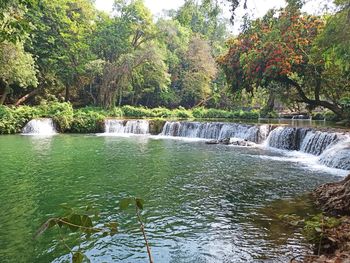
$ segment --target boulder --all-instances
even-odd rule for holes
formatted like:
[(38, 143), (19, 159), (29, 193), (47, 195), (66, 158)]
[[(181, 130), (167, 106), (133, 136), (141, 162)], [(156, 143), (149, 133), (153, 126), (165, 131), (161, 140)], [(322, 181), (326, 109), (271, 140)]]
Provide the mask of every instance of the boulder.
[(242, 146), (255, 146), (255, 143), (252, 142), (244, 139), (234, 138), (230, 138), (230, 143), (231, 145)]
[(209, 145), (212, 145), (219, 144), (219, 141), (217, 140), (212, 140), (204, 142)]
[(346, 215), (350, 216), (350, 174), (345, 179), (339, 182), (332, 183), (328, 183), (320, 186), (314, 190), (313, 195), (315, 199), (317, 205), (325, 212), (334, 216), (339, 216)]

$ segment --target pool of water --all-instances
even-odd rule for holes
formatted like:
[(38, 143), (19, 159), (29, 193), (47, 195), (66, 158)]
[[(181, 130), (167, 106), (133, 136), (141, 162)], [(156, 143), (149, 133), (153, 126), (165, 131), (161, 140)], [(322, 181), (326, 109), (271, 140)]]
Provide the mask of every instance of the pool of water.
[[(319, 184), (340, 179), (326, 170), (311, 169), (301, 163), (280, 160), (282, 153), (259, 148), (249, 148), (218, 145), (207, 145), (202, 141), (177, 140), (143, 136), (119, 137), (108, 137), (89, 135), (58, 135), (50, 137), (40, 137), (13, 135), (0, 137), (0, 262), (65, 262), (70, 259), (68, 252), (61, 244), (55, 230), (50, 230), (34, 241), (33, 234), (47, 218), (60, 215), (60, 204), (64, 203), (76, 208), (92, 204), (101, 211), (100, 223), (117, 220), (120, 225), (118, 234), (112, 237), (91, 238), (80, 245), (92, 262), (147, 262), (147, 252), (133, 210), (119, 211), (118, 201), (125, 196), (137, 196), (145, 199), (144, 221), (155, 262), (287, 262), (292, 256), (305, 252), (308, 248), (301, 235), (279, 225), (274, 216), (266, 212), (266, 207), (281, 200), (294, 198), (312, 189)], [(279, 203), (273, 207), (278, 213)], [(281, 203), (281, 211), (286, 207)]]

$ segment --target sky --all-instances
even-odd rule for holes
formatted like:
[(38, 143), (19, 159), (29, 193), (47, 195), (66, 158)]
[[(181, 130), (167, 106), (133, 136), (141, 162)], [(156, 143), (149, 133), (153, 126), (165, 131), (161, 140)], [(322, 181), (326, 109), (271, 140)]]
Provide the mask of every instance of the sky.
[[(269, 9), (273, 8), (277, 8), (284, 7), (286, 4), (284, 0), (248, 0), (247, 4), (248, 6), (248, 12), (255, 18), (262, 17)], [(151, 11), (156, 18), (161, 15), (163, 10), (176, 9), (183, 5), (184, 0), (144, 0), (145, 4)], [(326, 0), (309, 0), (307, 4), (303, 8), (306, 12), (314, 14), (315, 13), (319, 13), (328, 1)], [(113, 0), (95, 0), (96, 7), (99, 9), (107, 12), (111, 12)], [(235, 27), (230, 30), (234, 33), (239, 33), (240, 18), (245, 12), (241, 6), (236, 12), (237, 21), (235, 23)], [(223, 10), (225, 18), (230, 18), (231, 15), (229, 5), (222, 5)], [(225, 2), (224, 0), (219, 2)]]

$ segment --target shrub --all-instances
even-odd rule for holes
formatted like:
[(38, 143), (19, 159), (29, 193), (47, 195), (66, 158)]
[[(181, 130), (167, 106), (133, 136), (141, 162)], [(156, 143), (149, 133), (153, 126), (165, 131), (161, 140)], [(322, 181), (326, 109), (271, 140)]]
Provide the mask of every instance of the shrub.
[(159, 108), (155, 108), (151, 109), (152, 115), (152, 117), (157, 117), (161, 118), (170, 117), (172, 116), (172, 111), (166, 108), (158, 107)]
[(187, 110), (181, 107), (180, 107), (177, 109), (173, 110), (172, 115), (172, 117), (183, 118), (193, 118), (192, 112), (189, 110)]
[(142, 107), (135, 107), (127, 105), (125, 106), (123, 106), (122, 109), (123, 112), (125, 117), (153, 117), (150, 110), (146, 108)]
[(1, 106), (0, 109), (0, 134), (6, 134), (19, 133), (24, 126), (28, 122), (32, 119), (37, 118), (42, 116), (42, 113), (40, 109), (27, 106), (24, 106), (16, 108), (12, 108), (4, 106)]
[(69, 131), (73, 133), (95, 133), (102, 132), (103, 130), (103, 122), (105, 118), (105, 116), (104, 115), (99, 113), (100, 112), (91, 111), (91, 110), (86, 112), (83, 110), (79, 110), (74, 113), (74, 117)]
[(198, 118), (206, 118), (206, 117), (208, 110), (202, 107), (198, 107), (200, 108), (196, 108), (192, 110), (193, 117)]
[(50, 104), (44, 103), (39, 106), (39, 107), (43, 113), (43, 117), (47, 117), (52, 118), (54, 122), (58, 125), (59, 130), (63, 132), (70, 129), (71, 124), (73, 120), (73, 117), (74, 113), (73, 108), (71, 104), (67, 102), (62, 103), (56, 102), (51, 102)]
[(122, 117), (124, 114), (122, 109), (120, 108), (114, 107), (114, 108), (108, 111), (107, 113), (107, 117)]

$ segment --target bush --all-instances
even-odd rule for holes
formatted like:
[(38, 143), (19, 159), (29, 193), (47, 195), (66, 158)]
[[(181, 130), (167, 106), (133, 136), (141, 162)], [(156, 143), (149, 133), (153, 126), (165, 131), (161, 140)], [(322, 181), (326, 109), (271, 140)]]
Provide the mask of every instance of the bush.
[(317, 247), (321, 244), (322, 240), (324, 237), (327, 230), (338, 226), (342, 223), (339, 219), (333, 217), (329, 217), (322, 214), (319, 214), (306, 221), (303, 229), (303, 233), (308, 241), (313, 244)]
[(151, 109), (152, 115), (152, 117), (156, 117), (161, 118), (171, 117), (172, 115), (172, 111), (166, 108), (158, 107), (159, 108), (155, 108)]
[(67, 102), (62, 103), (56, 102), (51, 102), (50, 104), (44, 103), (39, 106), (42, 112), (43, 117), (47, 117), (52, 118), (54, 122), (58, 125), (59, 130), (63, 132), (69, 130), (72, 122), (73, 122), (73, 117), (74, 113), (73, 108), (71, 104)]
[(16, 108), (12, 108), (4, 106), (1, 106), (0, 109), (0, 134), (10, 134), (17, 133), (21, 132), (21, 130), (25, 125), (28, 122), (32, 119), (42, 117), (42, 112), (39, 108), (35, 108), (27, 106), (24, 106)]
[(146, 108), (142, 107), (135, 107), (127, 105), (125, 106), (123, 106), (122, 109), (123, 112), (125, 117), (153, 117), (150, 110)]
[(116, 108), (112, 108), (114, 109), (108, 111), (107, 113), (107, 117), (122, 117), (124, 114), (122, 109), (120, 108), (114, 107)]
[(98, 112), (93, 111), (89, 111), (79, 110), (74, 113), (74, 117), (69, 131), (73, 133), (95, 133), (102, 132), (103, 130), (103, 122), (106, 116)]
[[(0, 106), (0, 134), (8, 134), (19, 133), (26, 123), (32, 119), (44, 117), (51, 118), (57, 124), (57, 128), (62, 132), (90, 133), (102, 131), (102, 123), (105, 118), (110, 117), (124, 117), (141, 118), (145, 117), (152, 118), (179, 118), (183, 119), (200, 118), (214, 119), (223, 118), (232, 118), (255, 119), (259, 117), (258, 111), (229, 111), (214, 109), (196, 108), (192, 110), (188, 110), (182, 107), (172, 110), (161, 107), (150, 109), (143, 107), (124, 106), (121, 108), (116, 107), (107, 111), (98, 107), (86, 107), (74, 110), (70, 103), (62, 103), (56, 102), (46, 103), (46, 102), (36, 107), (24, 106), (15, 108), (3, 106)], [(329, 117), (333, 116), (329, 114)]]
[(187, 118), (185, 119), (192, 118), (193, 118), (192, 112), (189, 110), (187, 110), (181, 107), (179, 107), (179, 108), (172, 111), (172, 117), (183, 118)]

